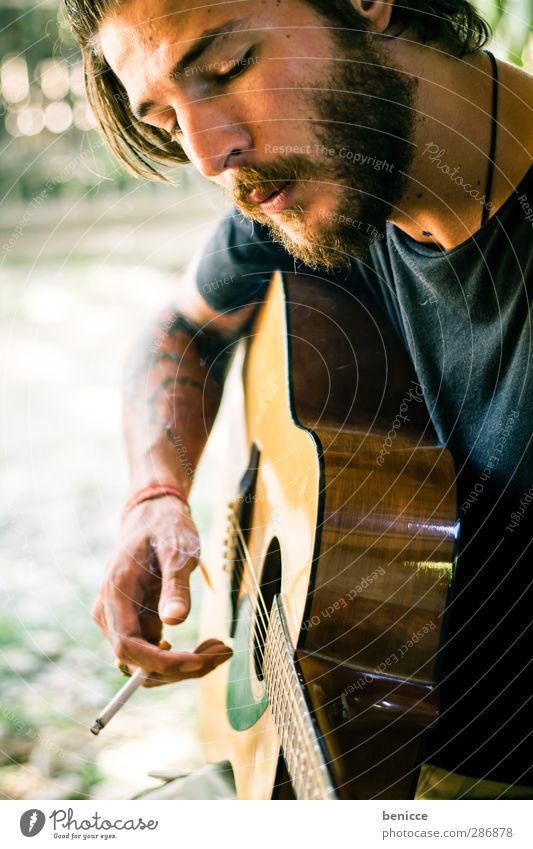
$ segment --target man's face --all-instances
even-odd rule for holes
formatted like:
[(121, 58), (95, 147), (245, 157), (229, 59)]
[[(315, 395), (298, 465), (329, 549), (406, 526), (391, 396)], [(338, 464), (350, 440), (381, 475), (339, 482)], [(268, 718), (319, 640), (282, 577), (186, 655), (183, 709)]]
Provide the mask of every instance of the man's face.
[(223, 187), (245, 215), (269, 227), (272, 233), (295, 257), (313, 266), (330, 267), (344, 263), (348, 255), (362, 256), (371, 239), (381, 233), (394, 205), (400, 202), (412, 156), (413, 86), (407, 75), (393, 68), (368, 33), (335, 29), (303, 0), (242, 0), (205, 5), (205, 0), (150, 0), (126, 0), (118, 13), (106, 19), (100, 29), (100, 45), (105, 58), (126, 89), (134, 113), (145, 122), (168, 131), (179, 141), (192, 163), (207, 177)]

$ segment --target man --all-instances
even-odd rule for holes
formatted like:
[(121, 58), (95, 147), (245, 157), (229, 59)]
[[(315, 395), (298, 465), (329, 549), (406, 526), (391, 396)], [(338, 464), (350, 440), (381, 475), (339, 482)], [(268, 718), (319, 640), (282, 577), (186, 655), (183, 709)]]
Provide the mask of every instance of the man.
[(125, 397), (125, 423), (133, 486), (120, 538), (93, 612), (122, 664), (154, 669), (149, 686), (203, 675), (228, 658), (229, 648), (212, 639), (190, 654), (165, 653), (156, 647), (162, 623), (179, 624), (190, 611), (188, 579), (199, 558), (198, 534), (185, 502), (192, 476), (219, 404), (227, 348), (247, 327), (274, 268), (317, 269), (385, 309), (412, 358), (436, 432), (457, 461), (462, 543), (441, 671), (441, 718), (427, 745), (428, 764), (418, 793), (429, 798), (533, 798), (531, 634), (532, 592), (527, 508), (532, 498), (530, 315), (533, 220), (533, 81), (526, 74), (483, 51), (488, 31), (469, 2), (387, 2), (380, 0), (253, 0), (208, 6), (201, 0), (64, 0), (84, 55), (89, 97), (109, 143), (122, 162), (137, 174), (155, 178), (158, 163), (190, 162), (229, 194), (237, 209), (223, 220), (191, 275), (192, 284), (172, 310), (158, 320), (132, 362)]

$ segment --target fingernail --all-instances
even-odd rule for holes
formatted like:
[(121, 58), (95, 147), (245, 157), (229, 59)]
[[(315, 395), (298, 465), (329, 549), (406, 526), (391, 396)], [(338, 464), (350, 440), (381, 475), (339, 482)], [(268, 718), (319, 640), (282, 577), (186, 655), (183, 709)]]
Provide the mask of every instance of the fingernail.
[(166, 618), (180, 618), (185, 615), (185, 611), (183, 605), (178, 602), (168, 602), (163, 609), (163, 616)]
[(200, 671), (203, 667), (203, 663), (196, 661), (186, 662), (182, 663), (180, 667), (180, 671), (185, 673), (190, 672)]

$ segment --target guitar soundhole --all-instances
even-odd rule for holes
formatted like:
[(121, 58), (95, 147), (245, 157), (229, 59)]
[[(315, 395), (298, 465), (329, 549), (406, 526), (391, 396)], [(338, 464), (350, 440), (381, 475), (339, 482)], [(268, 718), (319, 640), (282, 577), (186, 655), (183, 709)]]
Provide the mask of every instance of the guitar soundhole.
[(274, 597), (281, 592), (281, 571), (282, 567), (280, 546), (278, 541), (275, 537), (271, 542), (264, 561), (260, 584), (260, 591), (262, 598), (258, 599), (256, 611), (253, 646), (255, 668), (258, 679), (263, 681), (263, 661), (267, 626), (271, 608)]

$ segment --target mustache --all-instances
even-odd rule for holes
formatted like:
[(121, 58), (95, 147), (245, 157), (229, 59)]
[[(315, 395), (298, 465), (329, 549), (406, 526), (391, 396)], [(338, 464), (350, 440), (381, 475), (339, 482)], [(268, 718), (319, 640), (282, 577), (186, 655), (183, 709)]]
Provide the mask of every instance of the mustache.
[(276, 162), (266, 166), (242, 166), (239, 170), (234, 183), (228, 190), (234, 204), (244, 210), (252, 212), (256, 209), (256, 205), (247, 200), (251, 192), (257, 189), (272, 194), (277, 191), (282, 184), (294, 181), (310, 181), (318, 179), (320, 169), (304, 156), (294, 154), (278, 158)]

